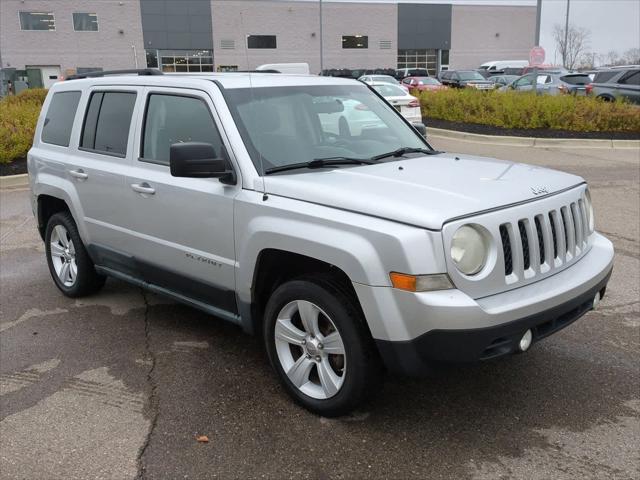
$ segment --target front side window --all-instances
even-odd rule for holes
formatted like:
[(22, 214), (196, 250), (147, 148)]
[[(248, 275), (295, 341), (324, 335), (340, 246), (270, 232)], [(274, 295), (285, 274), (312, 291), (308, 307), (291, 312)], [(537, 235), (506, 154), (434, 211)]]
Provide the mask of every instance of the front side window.
[(202, 142), (212, 144), (217, 154), (221, 155), (222, 141), (206, 103), (202, 99), (191, 97), (162, 94), (151, 94), (148, 99), (144, 125), (141, 159), (169, 165), (170, 146), (177, 143), (192, 142)]
[(98, 31), (98, 27), (97, 14), (93, 13), (73, 13), (73, 23), (75, 31)]
[(623, 77), (620, 81), (619, 83), (629, 85), (640, 85), (640, 70), (639, 70), (634, 72), (634, 71), (630, 72)]
[(81, 142), (80, 146), (85, 149), (116, 156), (124, 157), (126, 153), (132, 115), (135, 104), (136, 94), (131, 92), (94, 92), (91, 96), (85, 117)]
[(55, 31), (55, 20), (52, 12), (19, 12), (21, 30), (48, 31)]
[(251, 49), (273, 49), (277, 48), (276, 35), (249, 35), (247, 38), (247, 47)]
[(313, 85), (305, 86), (271, 87), (227, 89), (225, 95), (232, 114), (258, 172), (271, 168), (331, 157), (345, 157), (365, 159), (403, 147), (429, 148), (424, 142), (403, 120), (394, 109), (363, 85)]
[(54, 94), (48, 108), (44, 122), (41, 138), (42, 142), (67, 147), (68, 148), (73, 124), (81, 94), (78, 90), (69, 92), (59, 92)]
[(353, 35), (351, 36), (342, 36), (342, 48), (345, 49), (368, 48), (368, 36), (358, 35)]

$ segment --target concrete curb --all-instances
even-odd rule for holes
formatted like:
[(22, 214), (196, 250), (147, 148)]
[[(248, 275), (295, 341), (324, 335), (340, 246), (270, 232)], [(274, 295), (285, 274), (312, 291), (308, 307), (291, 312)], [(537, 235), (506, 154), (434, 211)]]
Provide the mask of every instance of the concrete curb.
[(27, 186), (29, 182), (28, 174), (23, 174), (7, 176), (0, 176), (0, 189), (6, 189), (22, 187)]
[(640, 140), (585, 139), (563, 138), (558, 139), (554, 138), (518, 137), (514, 136), (498, 136), (479, 134), (428, 127), (427, 125), (427, 133), (428, 137), (434, 137), (459, 140), (469, 142), (489, 144), (545, 148), (604, 148), (627, 149), (640, 149)]

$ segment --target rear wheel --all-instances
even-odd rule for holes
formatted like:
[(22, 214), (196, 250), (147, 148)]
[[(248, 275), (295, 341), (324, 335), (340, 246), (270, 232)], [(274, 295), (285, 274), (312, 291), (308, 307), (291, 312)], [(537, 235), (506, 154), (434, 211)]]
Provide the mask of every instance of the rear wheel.
[(270, 298), (265, 312), (264, 337), (270, 361), (285, 388), (295, 401), (311, 411), (326, 416), (343, 415), (356, 407), (364, 398), (367, 392), (375, 383), (379, 375), (378, 363), (369, 333), (364, 324), (361, 314), (351, 298), (329, 279), (307, 277), (285, 283), (278, 288)]
[(56, 285), (67, 297), (78, 297), (97, 292), (104, 284), (105, 278), (97, 273), (91, 260), (80, 238), (75, 222), (69, 212), (60, 212), (53, 215), (48, 222), (45, 234), (45, 247), (48, 265), (52, 277)]

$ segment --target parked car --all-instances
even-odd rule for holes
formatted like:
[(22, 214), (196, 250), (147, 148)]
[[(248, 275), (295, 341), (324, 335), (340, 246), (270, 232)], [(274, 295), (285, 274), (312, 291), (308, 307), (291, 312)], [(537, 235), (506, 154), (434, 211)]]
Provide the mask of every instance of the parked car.
[(494, 88), (494, 85), (491, 81), (487, 80), (477, 72), (472, 70), (450, 70), (443, 72), (441, 79), (442, 84), (454, 88), (474, 88), (480, 90), (490, 90)]
[(429, 73), (427, 69), (419, 68), (403, 68), (396, 70), (396, 79), (401, 80), (410, 76), (421, 76), (428, 77)]
[(436, 78), (430, 77), (408, 77), (402, 80), (402, 84), (410, 89), (416, 89), (420, 91), (437, 91), (448, 88), (440, 83)]
[(556, 95), (561, 94), (586, 95), (591, 91), (591, 80), (588, 74), (580, 73), (570, 73), (544, 72), (537, 75), (533, 74), (524, 75), (507, 86), (507, 89), (523, 92), (532, 92), (534, 89), (534, 82), (537, 77), (537, 89), (538, 94), (545, 94)]
[(533, 73), (536, 68), (537, 68), (538, 72), (543, 71), (562, 73), (569, 73), (568, 70), (561, 66), (556, 66), (548, 64), (544, 64), (537, 67), (534, 66), (528, 66), (524, 67), (522, 71), (522, 75), (527, 75), (525, 74)]
[(405, 89), (398, 85), (393, 85), (386, 83), (375, 83), (371, 85), (379, 93), (411, 123), (418, 123), (422, 122), (422, 117), (419, 99), (409, 94)]
[[(325, 417), (344, 414), (375, 393), (382, 366), (394, 374), (421, 374), (435, 362), (483, 361), (528, 350), (536, 342), (564, 328), (598, 305), (607, 288), (614, 257), (612, 243), (594, 230), (594, 215), (587, 182), (575, 175), (500, 160), (437, 151), (369, 86), (351, 79), (279, 74), (215, 73), (187, 76), (164, 75), (148, 68), (135, 73), (105, 72), (53, 84), (45, 99), (28, 156), (30, 198), (53, 283), (68, 298), (95, 294), (110, 276), (195, 307), (260, 336), (272, 366), (285, 391), (299, 404)], [(344, 104), (357, 101), (373, 120), (355, 134)], [(337, 131), (325, 129), (328, 116), (336, 118)], [(550, 351), (542, 349), (535, 361)]]
[(512, 83), (520, 77), (516, 75), (495, 75), (497, 76), (492, 76), (487, 79), (494, 84), (494, 88), (499, 88), (507, 86)]
[(405, 85), (401, 84), (398, 80), (391, 76), (387, 75), (366, 75), (359, 78), (358, 80), (371, 85), (383, 83), (390, 84), (399, 86), (403, 88), (407, 93), (409, 89)]
[(614, 101), (623, 99), (636, 104), (640, 104), (640, 68), (623, 68), (619, 69), (614, 69), (597, 73), (593, 81), (591, 94), (600, 99), (607, 101)]

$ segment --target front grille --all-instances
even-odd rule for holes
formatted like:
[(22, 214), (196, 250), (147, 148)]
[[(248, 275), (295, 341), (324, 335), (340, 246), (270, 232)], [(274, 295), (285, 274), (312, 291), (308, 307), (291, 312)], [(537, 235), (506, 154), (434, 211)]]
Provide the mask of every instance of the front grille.
[(587, 214), (583, 200), (579, 199), (561, 207), (550, 211), (538, 214), (530, 218), (523, 218), (510, 222), (501, 224), (499, 228), (504, 262), (504, 277), (510, 277), (515, 274), (517, 279), (529, 278), (536, 275), (560, 267), (572, 259), (577, 257), (586, 249), (588, 238)]

